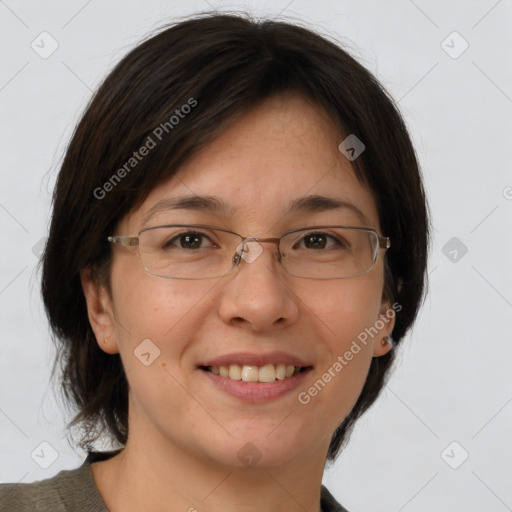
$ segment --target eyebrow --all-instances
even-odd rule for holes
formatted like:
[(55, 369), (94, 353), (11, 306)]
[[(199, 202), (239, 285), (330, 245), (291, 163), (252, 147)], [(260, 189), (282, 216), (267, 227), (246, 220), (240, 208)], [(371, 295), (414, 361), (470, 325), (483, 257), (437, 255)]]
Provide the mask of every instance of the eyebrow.
[[(233, 216), (235, 212), (234, 208), (229, 208), (227, 204), (220, 199), (214, 196), (203, 196), (191, 195), (163, 199), (157, 202), (144, 216), (142, 220), (143, 226), (156, 214), (164, 211), (177, 210), (204, 211), (221, 215), (228, 217)], [(289, 205), (287, 214), (303, 212), (308, 213), (322, 212), (333, 210), (348, 210), (355, 214), (363, 223), (369, 223), (368, 218), (359, 208), (349, 201), (322, 195), (309, 195), (293, 200)]]
[(352, 203), (348, 201), (327, 196), (317, 195), (309, 195), (296, 199), (290, 203), (288, 213), (302, 212), (313, 213), (334, 210), (348, 210), (358, 216), (362, 222), (369, 223), (369, 221), (365, 214), (356, 206)]
[(164, 211), (175, 210), (205, 211), (220, 214), (226, 216), (230, 216), (234, 214), (233, 209), (228, 208), (226, 204), (221, 200), (213, 196), (205, 196), (189, 195), (163, 199), (157, 202), (144, 216), (141, 223), (144, 225), (156, 214)]

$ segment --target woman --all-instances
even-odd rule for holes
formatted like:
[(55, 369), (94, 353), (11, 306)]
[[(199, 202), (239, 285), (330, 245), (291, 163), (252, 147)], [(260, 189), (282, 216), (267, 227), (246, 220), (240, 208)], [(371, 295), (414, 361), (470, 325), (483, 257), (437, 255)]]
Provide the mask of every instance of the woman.
[[(58, 344), (64, 394), (77, 410), (73, 425), (82, 428), (79, 442), (90, 454), (82, 466), (41, 482), (0, 486), (0, 510), (139, 511), (228, 510), (345, 511), (321, 484), (326, 460), (334, 461), (355, 422), (376, 399), (385, 382), (397, 345), (414, 321), (423, 295), (428, 241), (427, 208), (417, 160), (400, 114), (373, 76), (335, 44), (300, 26), (272, 21), (257, 22), (242, 16), (205, 14), (173, 25), (138, 46), (117, 65), (96, 93), (76, 129), (61, 168), (54, 195), (52, 224), (43, 260), (42, 293), (48, 316)], [(93, 452), (93, 443), (104, 434), (121, 446), (113, 452)]]

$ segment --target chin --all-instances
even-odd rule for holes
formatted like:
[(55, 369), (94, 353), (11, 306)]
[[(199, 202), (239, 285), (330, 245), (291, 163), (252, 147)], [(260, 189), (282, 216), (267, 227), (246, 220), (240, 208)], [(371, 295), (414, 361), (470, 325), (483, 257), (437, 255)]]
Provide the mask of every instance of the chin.
[(306, 438), (302, 439), (297, 435), (289, 431), (289, 427), (282, 427), (282, 431), (278, 433), (276, 427), (277, 422), (272, 422), (272, 428), (264, 428), (260, 425), (256, 430), (253, 421), (251, 425), (246, 431), (240, 426), (230, 432), (238, 432), (231, 437), (225, 435), (223, 440), (211, 441), (203, 453), (208, 453), (211, 459), (219, 464), (240, 469), (268, 469), (285, 465), (291, 463), (304, 452), (308, 444)]

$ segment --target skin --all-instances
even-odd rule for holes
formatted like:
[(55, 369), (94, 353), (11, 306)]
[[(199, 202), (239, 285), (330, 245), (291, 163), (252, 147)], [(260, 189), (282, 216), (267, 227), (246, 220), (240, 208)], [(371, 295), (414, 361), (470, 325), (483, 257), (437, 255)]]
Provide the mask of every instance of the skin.
[[(389, 321), (308, 405), (298, 403), (297, 392), (306, 390), (347, 350), (359, 333), (379, 320), (390, 305), (382, 302), (383, 278), (383, 254), (369, 273), (352, 278), (333, 280), (300, 279), (286, 274), (280, 265), (275, 245), (265, 243), (263, 252), (253, 263), (242, 262), (235, 272), (222, 278), (192, 281), (158, 278), (144, 271), (135, 248), (113, 246), (111, 295), (84, 270), (82, 280), (91, 324), (101, 349), (110, 354), (120, 353), (129, 383), (129, 435), (126, 447), (117, 457), (92, 465), (95, 482), (110, 511), (187, 511), (193, 507), (199, 511), (318, 511), (322, 476), (331, 435), (351, 410), (362, 390), (372, 357), (382, 356), (390, 349), (380, 341), (392, 331), (394, 320)], [(160, 212), (145, 225), (155, 226), (174, 221), (212, 224), (254, 237), (274, 237), (294, 228), (333, 223), (380, 228), (374, 195), (357, 180), (348, 161), (336, 148), (343, 139), (323, 110), (292, 94), (271, 99), (236, 120), (215, 141), (199, 153), (171, 179), (153, 190), (142, 205), (119, 222), (115, 235), (137, 235), (145, 213), (161, 199), (183, 195), (213, 195), (225, 201), (235, 214), (228, 216), (199, 211)], [(297, 355), (314, 366), (303, 386), (276, 400), (263, 404), (245, 403), (214, 387), (196, 367), (202, 361), (238, 351), (267, 352), (281, 350)], [(350, 210), (286, 214), (286, 206), (295, 198), (316, 193), (352, 202), (369, 219), (366, 224)], [(150, 366), (144, 366), (132, 352), (147, 337), (162, 351)], [(236, 453), (249, 441), (256, 446), (262, 458), (250, 469), (241, 463)]]

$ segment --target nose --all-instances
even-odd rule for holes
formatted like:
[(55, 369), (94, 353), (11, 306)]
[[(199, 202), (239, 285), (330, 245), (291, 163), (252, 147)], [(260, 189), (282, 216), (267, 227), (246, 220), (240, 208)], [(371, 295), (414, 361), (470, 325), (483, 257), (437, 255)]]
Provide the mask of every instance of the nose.
[(219, 309), (219, 315), (225, 323), (248, 329), (252, 331), (265, 332), (277, 328), (283, 328), (294, 323), (299, 318), (298, 301), (290, 287), (289, 279), (280, 264), (277, 244), (272, 244), (264, 242), (275, 242), (275, 239), (246, 239), (242, 247), (238, 248), (234, 259), (238, 264), (237, 268), (223, 288)]

